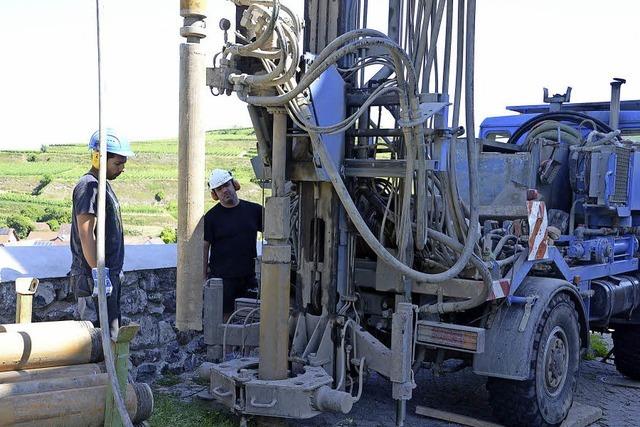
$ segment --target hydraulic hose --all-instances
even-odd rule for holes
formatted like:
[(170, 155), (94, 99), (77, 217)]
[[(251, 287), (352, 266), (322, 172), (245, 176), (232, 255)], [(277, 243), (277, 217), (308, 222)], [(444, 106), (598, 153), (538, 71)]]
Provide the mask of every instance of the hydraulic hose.
[[(441, 273), (429, 274), (415, 270), (395, 258), (375, 237), (361, 216), (346, 187), (327, 151), (325, 146), (321, 142), (318, 134), (311, 132), (310, 136), (314, 151), (318, 156), (323, 167), (330, 179), (336, 192), (352, 222), (362, 237), (380, 259), (403, 274), (410, 278), (419, 282), (436, 283), (451, 279), (457, 275), (459, 271), (454, 273), (451, 269)], [(440, 240), (447, 245), (455, 243), (455, 247), (451, 246), (453, 249), (461, 247), (460, 243), (434, 230), (430, 230), (431, 235), (435, 238), (440, 235), (447, 237)], [(307, 112), (309, 119), (311, 118), (310, 113)], [(485, 269), (487, 268), (481, 263)]]
[[(258, 97), (239, 95), (243, 101), (256, 105), (281, 105), (292, 100), (312, 83), (330, 66), (344, 56), (357, 51), (365, 47), (378, 46), (385, 48), (390, 52), (396, 71), (400, 91), (401, 123), (407, 147), (407, 168), (405, 186), (405, 195), (402, 206), (403, 218), (399, 234), (401, 238), (399, 253), (403, 256), (409, 245), (408, 234), (403, 231), (407, 229), (409, 225), (411, 185), (413, 178), (413, 162), (415, 158), (415, 150), (420, 146), (419, 142), (424, 139), (418, 99), (416, 88), (417, 83), (412, 63), (404, 51), (386, 37), (373, 37), (353, 42), (327, 55), (322, 55), (329, 50), (329, 45), (320, 56), (323, 60), (316, 59), (310, 70), (293, 90), (283, 95), (267, 97)], [(424, 174), (420, 172), (424, 167), (423, 163), (419, 168), (418, 183), (421, 187), (424, 182)], [(356, 32), (349, 37), (358, 37), (369, 32), (371, 30)], [(406, 82), (402, 72), (397, 71), (403, 69), (403, 64), (407, 69), (407, 77)], [(341, 39), (347, 40), (348, 36)]]
[(577, 130), (563, 123), (555, 121), (549, 121), (547, 122), (542, 122), (530, 131), (527, 137), (524, 145), (530, 148), (529, 145), (537, 138), (543, 138), (559, 142), (562, 140), (566, 142), (570, 145), (579, 145), (581, 141), (581, 135)]
[(501, 238), (496, 246), (496, 247), (492, 252), (492, 256), (493, 254), (494, 258), (498, 256), (502, 250), (505, 244), (510, 240), (518, 240), (517, 236), (511, 234), (507, 234)]
[(455, 88), (453, 108), (452, 119), (452, 128), (457, 128), (459, 123), (459, 118), (462, 89), (462, 81), (464, 66), (464, 47), (465, 35), (464, 24), (465, 0), (459, 0), (458, 3), (457, 31), (456, 54), (456, 65)]
[(279, 77), (275, 80), (271, 82), (272, 86), (284, 84), (290, 81), (294, 76), (297, 71), (297, 63), (299, 56), (299, 47), (297, 42), (296, 35), (291, 33), (291, 31), (288, 26), (282, 26), (285, 33), (290, 43), (292, 51), (288, 58), (290, 58), (287, 71), (283, 75)]
[[(456, 64), (455, 89), (453, 106), (452, 125), (454, 129), (458, 128), (462, 88), (462, 77), (464, 66), (464, 41), (465, 39), (464, 22), (465, 0), (458, 0), (458, 6)], [(460, 200), (457, 184), (456, 162), (457, 150), (457, 134), (453, 133), (451, 141), (449, 155), (449, 191), (451, 194), (452, 208), (459, 232), (461, 240), (467, 229), (467, 225), (465, 221), (465, 215)]]
[(444, 64), (443, 69), (443, 75), (442, 94), (449, 94), (450, 65), (451, 61), (452, 34), (453, 18), (453, 0), (446, 0), (447, 2), (445, 32)]
[[(424, 20), (422, 26), (422, 30), (413, 55), (414, 59), (414, 66), (417, 71), (417, 76), (418, 80), (421, 77), (422, 67), (424, 61), (424, 57), (427, 49), (427, 45), (429, 37), (428, 31), (429, 27), (428, 23), (432, 12), (431, 4), (429, 4), (429, 7), (424, 8)], [(419, 5), (423, 6), (422, 1)], [(418, 32), (414, 29), (414, 33)]]
[(367, 110), (377, 98), (387, 93), (400, 91), (397, 87), (386, 87), (382, 85), (376, 89), (358, 111), (357, 111), (346, 119), (339, 123), (334, 125), (321, 127), (322, 126), (315, 126), (308, 124), (304, 125), (305, 129), (311, 130), (317, 133), (329, 135), (337, 133), (343, 132), (353, 125), (358, 118), (367, 111)]
[[(262, 59), (267, 59), (274, 60), (280, 58), (281, 52), (277, 50), (267, 51), (259, 49), (254, 51), (253, 51), (242, 54), (242, 56), (246, 57), (250, 57)], [(230, 53), (227, 49), (223, 52), (226, 57)]]
[(262, 47), (266, 44), (273, 33), (278, 19), (280, 8), (280, 4), (279, 0), (273, 0), (272, 9), (272, 14), (267, 29), (258, 36), (255, 41), (250, 43), (246, 45), (235, 45), (230, 48), (230, 53), (242, 54)]
[[(290, 18), (294, 25), (297, 36), (302, 32), (302, 26), (298, 17), (289, 7), (284, 4), (279, 4), (280, 10), (286, 13)], [(246, 5), (255, 4), (269, 6), (273, 6), (273, 0), (230, 0), (233, 2), (240, 5)]]
[[(295, 27), (296, 33), (299, 35), (302, 29), (300, 21), (295, 13), (288, 7), (284, 4), (279, 4), (280, 9), (288, 15), (293, 23)], [(249, 6), (254, 5), (273, 6), (273, 0), (229, 0), (238, 6)]]
[[(329, 54), (323, 59), (317, 58), (307, 72), (294, 89), (282, 95), (272, 96), (250, 96), (243, 94), (239, 94), (240, 99), (245, 102), (255, 105), (262, 106), (280, 106), (291, 101), (306, 89), (327, 69), (345, 55), (356, 52), (361, 49), (375, 47), (382, 47), (388, 49), (393, 54), (395, 53), (400, 60), (406, 64), (408, 59), (403, 51), (386, 37), (372, 37), (356, 41)], [(408, 80), (415, 88), (415, 77)], [(323, 51), (323, 53), (330, 48), (327, 46)], [(399, 80), (399, 87), (403, 87)]]
[(556, 121), (551, 121), (551, 120), (546, 123), (544, 122), (540, 122), (541, 124), (532, 129), (527, 138), (528, 140), (534, 138), (542, 133), (550, 131), (558, 131), (558, 130), (574, 137), (574, 138), (579, 140), (581, 137), (580, 133), (574, 128), (563, 123)]
[(266, 74), (259, 75), (233, 74), (229, 76), (229, 81), (234, 84), (247, 84), (259, 87), (270, 86), (272, 81), (281, 75), (285, 69), (285, 66), (287, 62), (288, 54), (282, 34), (282, 28), (278, 25), (275, 31), (278, 36), (277, 42), (278, 44), (280, 57), (278, 65), (271, 71)]
[(474, 99), (473, 83), (475, 18), (475, 8), (476, 4), (475, 0), (469, 0), (467, 8), (466, 56), (465, 71), (465, 111), (467, 130), (467, 153), (469, 165), (469, 181), (470, 203), (471, 207), (470, 211), (469, 228), (464, 247), (456, 263), (448, 271), (438, 274), (443, 274), (446, 278), (441, 281), (447, 280), (455, 276), (465, 268), (473, 254), (476, 243), (479, 230), (478, 188), (478, 151), (476, 146), (474, 117), (473, 113)]
[(516, 261), (521, 254), (521, 252), (516, 252), (516, 253), (504, 259), (496, 261), (497, 265), (500, 267), (502, 267), (512, 263)]
[[(277, 106), (282, 105), (292, 100), (309, 86), (321, 73), (313, 73), (317, 68), (326, 65), (322, 70), (323, 71), (343, 56), (363, 48), (369, 47), (365, 43), (338, 55), (337, 59), (329, 61), (329, 64), (326, 64), (328, 58), (334, 54), (341, 46), (353, 40), (365, 37), (380, 38), (388, 41), (387, 36), (383, 33), (376, 30), (368, 29), (359, 29), (344, 34), (334, 40), (322, 50), (308, 69), (304, 77), (294, 89), (282, 95), (278, 96), (250, 97), (240, 97), (244, 101), (255, 105), (272, 106)], [(387, 47), (396, 49), (402, 54), (407, 55), (395, 43), (390, 42)], [(307, 79), (311, 74), (315, 76), (311, 79)], [(413, 68), (411, 63), (411, 70)]]
[[(320, 142), (317, 134), (310, 133), (313, 146), (330, 178), (348, 214), (369, 245), (380, 258), (413, 279), (422, 282), (441, 282), (453, 278), (466, 267), (473, 252), (479, 227), (479, 211), (474, 208), (478, 205), (477, 150), (473, 133), (474, 126), (473, 119), (473, 42), (475, 15), (475, 1), (471, 1), (467, 12), (468, 16), (467, 46), (468, 44), (466, 67), (466, 112), (467, 126), (471, 131), (467, 148), (470, 167), (469, 171), (471, 212), (469, 232), (461, 256), (451, 268), (445, 272), (430, 274), (417, 271), (399, 261), (387, 251), (373, 235), (360, 216), (344, 184), (324, 147)], [(300, 82), (294, 90), (284, 95), (272, 97), (246, 97), (244, 101), (259, 105), (280, 105), (293, 99), (307, 87), (327, 68), (342, 56), (373, 45), (389, 48), (392, 54), (400, 53), (393, 58), (398, 70), (397, 60), (400, 59), (411, 71), (412, 67), (410, 60), (403, 51), (397, 52), (399, 47), (385, 38), (374, 37), (369, 39), (356, 41), (328, 55), (323, 55), (329, 46), (325, 49), (314, 63), (319, 63)], [(410, 221), (407, 197), (411, 192), (411, 186), (405, 182), (405, 194), (402, 217)], [(359, 31), (333, 42), (337, 45), (352, 37), (359, 37), (369, 31)], [(404, 125), (405, 141), (411, 141), (416, 136)], [(407, 159), (408, 176), (413, 174), (410, 165), (412, 156), (408, 154)], [(415, 87), (415, 78), (410, 80), (413, 73), (409, 72), (409, 85)], [(307, 112), (307, 122), (312, 118)]]
[[(443, 303), (429, 304), (419, 307), (419, 312), (432, 313), (444, 313), (462, 311), (476, 307), (486, 301), (492, 284), (492, 278), (489, 270), (482, 260), (473, 253), (469, 262), (478, 269), (482, 277), (482, 289), (476, 296), (468, 300)], [(433, 239), (442, 243), (450, 247), (454, 250), (459, 253), (463, 250), (463, 246), (458, 242), (446, 235), (435, 230), (430, 230), (430, 235)]]
[(581, 123), (586, 120), (593, 122), (596, 126), (597, 130), (606, 133), (614, 131), (605, 123), (586, 114), (577, 112), (550, 112), (538, 115), (529, 120), (519, 127), (509, 139), (506, 144), (517, 144), (518, 140), (526, 133), (532, 129), (536, 125), (541, 122), (549, 120), (562, 121), (567, 121), (575, 123)]
[[(299, 55), (299, 51), (296, 38), (287, 26), (279, 25), (275, 28), (278, 36), (278, 44), (280, 47), (280, 61), (277, 66), (266, 74), (256, 75), (231, 75), (228, 79), (234, 84), (241, 84), (259, 87), (272, 87), (289, 82), (296, 72), (297, 68), (296, 62)], [(290, 45), (293, 50), (289, 53), (283, 32), (285, 33)], [(261, 57), (260, 59), (269, 59)]]
[(431, 70), (437, 51), (437, 42), (445, 6), (447, 0), (440, 0), (437, 7), (434, 25), (432, 29), (431, 38), (424, 69), (424, 75), (422, 87), (422, 92), (428, 92), (428, 85), (430, 78)]
[[(402, 49), (383, 34), (372, 30), (357, 30), (339, 37), (327, 46), (316, 59), (300, 82), (289, 91), (277, 96), (249, 96), (245, 93), (240, 95), (241, 99), (251, 104), (265, 106), (275, 106), (290, 103), (289, 109), (303, 117), (307, 124), (312, 118), (308, 105), (297, 105), (294, 100), (306, 89), (330, 66), (346, 55), (371, 47), (380, 47), (389, 51), (397, 75), (401, 116), (398, 124), (402, 127), (407, 151), (407, 167), (401, 213), (402, 220), (396, 230), (402, 239), (399, 248), (399, 257), (404, 258), (409, 248), (411, 232), (411, 197), (413, 186), (413, 164), (416, 159), (418, 149), (423, 149), (424, 134), (419, 105), (416, 74), (412, 61)], [(462, 254), (451, 268), (442, 272), (430, 274), (415, 270), (394, 257), (374, 236), (357, 209), (339, 173), (316, 132), (309, 130), (314, 151), (319, 158), (351, 220), (367, 243), (382, 260), (410, 278), (420, 282), (436, 283), (446, 281), (456, 276), (470, 263), (481, 271), (486, 280), (490, 280), (486, 266), (476, 257), (472, 257), (476, 243), (479, 226), (478, 197), (478, 153), (474, 133), (473, 104), (473, 42), (475, 22), (475, 1), (471, 0), (467, 9), (467, 45), (465, 73), (466, 120), (468, 131), (467, 153), (469, 162), (470, 200), (471, 208), (469, 230), (464, 246), (454, 239), (434, 230), (434, 239)], [(474, 298), (466, 301), (438, 304), (438, 310), (456, 310), (479, 304), (485, 299)], [(426, 181), (419, 169), (417, 184), (422, 189)]]

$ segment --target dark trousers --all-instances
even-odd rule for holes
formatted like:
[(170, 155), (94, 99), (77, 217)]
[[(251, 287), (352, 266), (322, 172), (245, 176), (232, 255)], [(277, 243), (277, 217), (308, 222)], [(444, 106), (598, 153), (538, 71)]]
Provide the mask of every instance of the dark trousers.
[[(80, 285), (84, 279), (92, 283), (91, 277), (71, 276), (71, 286), (78, 301), (78, 307), (81, 320), (89, 320), (93, 322), (96, 327), (100, 327), (99, 310), (98, 298), (86, 297), (82, 297), (83, 293), (79, 291), (78, 286), (85, 288), (85, 284)], [(111, 295), (107, 297), (107, 311), (108, 323), (112, 328), (116, 319), (121, 326), (121, 280), (120, 273), (110, 271), (109, 275), (113, 288)]]
[(255, 297), (258, 286), (257, 280), (255, 274), (246, 276), (227, 278), (223, 278), (223, 309), (224, 313), (230, 313), (234, 311), (235, 301), (236, 298), (249, 297)]

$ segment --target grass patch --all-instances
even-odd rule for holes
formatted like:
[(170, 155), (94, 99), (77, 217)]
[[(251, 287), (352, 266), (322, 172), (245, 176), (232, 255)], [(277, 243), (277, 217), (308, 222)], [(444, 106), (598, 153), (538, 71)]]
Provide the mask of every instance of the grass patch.
[(170, 387), (177, 384), (181, 382), (181, 380), (179, 376), (174, 374), (169, 373), (160, 378), (156, 381), (156, 384), (165, 387)]
[(231, 427), (234, 425), (231, 416), (217, 412), (208, 407), (204, 402), (197, 401), (187, 402), (183, 402), (176, 398), (165, 394), (161, 394), (155, 393), (154, 398), (155, 402), (153, 414), (149, 421), (150, 426), (155, 427), (173, 427), (175, 426), (188, 427), (213, 426), (218, 427)]
[(590, 350), (585, 354), (584, 359), (587, 360), (593, 360), (597, 358), (603, 358), (608, 354), (609, 350), (608, 346), (601, 334), (590, 333)]
[(193, 382), (199, 385), (204, 386), (209, 386), (210, 384), (210, 379), (206, 378), (202, 378), (196, 375), (192, 378), (192, 380)]

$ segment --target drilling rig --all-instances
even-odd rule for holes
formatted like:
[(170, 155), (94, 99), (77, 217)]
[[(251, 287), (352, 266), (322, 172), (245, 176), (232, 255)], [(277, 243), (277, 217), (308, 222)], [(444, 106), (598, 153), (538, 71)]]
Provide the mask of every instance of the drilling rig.
[[(495, 417), (507, 425), (557, 426), (565, 419), (573, 401), (581, 355), (589, 347), (589, 330), (613, 331), (617, 367), (625, 376), (640, 378), (640, 276), (638, 272), (638, 236), (640, 232), (640, 146), (618, 129), (621, 114), (620, 83), (612, 84), (612, 101), (591, 106), (568, 103), (569, 94), (544, 97), (549, 105), (520, 109), (516, 119), (498, 118), (483, 122), (483, 139), (474, 135), (474, 72), (475, 0), (306, 0), (302, 19), (281, 0), (231, 0), (236, 6), (234, 41), (229, 41), (230, 19), (220, 22), (226, 41), (205, 76), (213, 95), (235, 95), (247, 104), (257, 139), (258, 156), (252, 161), (257, 178), (270, 187), (271, 195), (266, 201), (260, 296), (258, 301), (238, 300), (232, 317), (223, 322), (220, 279), (209, 279), (204, 290), (205, 338), (211, 358), (219, 362), (209, 367), (210, 394), (237, 414), (302, 419), (327, 411), (348, 413), (362, 395), (365, 372), (375, 372), (391, 382), (398, 427), (404, 424), (407, 402), (415, 392), (414, 372), (428, 364), (437, 371), (447, 359), (458, 359), (486, 378)], [(387, 32), (369, 29), (367, 19), (372, 9), (388, 12)], [(259, 347), (259, 356), (225, 357), (226, 346)]]

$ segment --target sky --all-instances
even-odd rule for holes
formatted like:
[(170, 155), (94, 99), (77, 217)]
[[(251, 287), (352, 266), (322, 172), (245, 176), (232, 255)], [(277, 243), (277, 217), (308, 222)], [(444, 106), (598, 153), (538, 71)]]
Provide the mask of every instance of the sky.
[[(622, 90), (622, 99), (640, 99), (640, 77), (635, 79), (640, 63), (634, 43), (640, 39), (640, 28), (637, 24), (640, 8), (638, 0), (478, 0), (475, 80), (476, 124), (482, 117), (505, 114), (505, 106), (542, 102), (542, 87), (548, 87), (551, 93), (564, 93), (568, 85), (573, 87), (572, 102), (609, 100), (611, 77), (622, 77), (628, 79)], [(97, 70), (95, 2), (90, 0), (1, 0), (0, 8), (0, 149), (33, 149), (45, 144), (85, 142), (98, 125), (97, 92)], [(175, 138), (178, 132), (178, 74), (181, 19), (178, 0), (103, 0), (105, 11), (103, 26), (105, 97), (105, 122), (133, 140)], [(210, 129), (250, 126), (250, 122), (244, 105), (233, 97), (213, 97), (205, 94), (205, 128)], [(208, 36), (203, 42), (204, 48), (213, 55), (222, 46), (222, 34), (217, 24), (221, 17), (233, 17), (233, 4), (226, 0), (209, 0)], [(370, 0), (370, 12), (373, 20), (381, 14), (374, 8), (379, 0)], [(288, 0), (289, 5), (301, 10), (303, 0)]]

